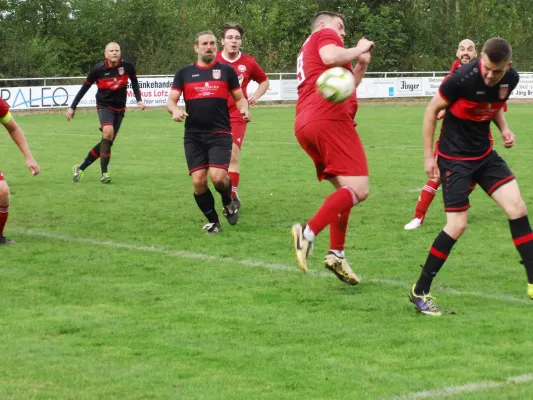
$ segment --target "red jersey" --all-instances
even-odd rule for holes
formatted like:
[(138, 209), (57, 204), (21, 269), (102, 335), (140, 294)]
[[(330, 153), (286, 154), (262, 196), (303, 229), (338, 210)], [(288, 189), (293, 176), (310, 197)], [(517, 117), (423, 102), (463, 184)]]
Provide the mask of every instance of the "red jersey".
[(453, 63), (450, 69), (450, 73), (452, 73), (456, 70), (462, 66), (462, 64), (460, 60), (458, 59), (456, 59)]
[(2, 99), (0, 97), (0, 118), (4, 118), (8, 113), (10, 108), (8, 104)]
[[(319, 51), (322, 47), (332, 44), (343, 48), (343, 43), (335, 31), (329, 28), (325, 28), (315, 32), (308, 37), (302, 46), (297, 59), (298, 101), (297, 99), (296, 110), (295, 131), (310, 122), (320, 120), (348, 120), (352, 121), (355, 114), (354, 107), (356, 108), (357, 98), (355, 94), (350, 100), (339, 103), (334, 103), (325, 99), (317, 90), (316, 82), (319, 76), (329, 68), (322, 61)], [(353, 73), (351, 64), (346, 64), (344, 67)]]
[[(267, 75), (257, 62), (254, 57), (243, 53), (239, 53), (239, 56), (234, 60), (227, 59), (223, 56), (222, 51), (218, 51), (215, 58), (216, 61), (232, 66), (237, 73), (243, 94), (248, 99), (247, 88), (248, 84), (252, 80), (258, 83), (262, 83), (268, 79)], [(235, 102), (232, 96), (230, 95), (228, 103), (230, 110), (236, 107)]]

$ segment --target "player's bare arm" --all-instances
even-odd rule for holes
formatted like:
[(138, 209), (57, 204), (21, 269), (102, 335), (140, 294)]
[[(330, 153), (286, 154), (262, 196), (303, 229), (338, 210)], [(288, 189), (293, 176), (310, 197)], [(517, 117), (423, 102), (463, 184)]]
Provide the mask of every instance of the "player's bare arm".
[(3, 124), (13, 140), (24, 155), (28, 169), (29, 169), (33, 176), (37, 175), (39, 173), (40, 169), (31, 152), (27, 142), (24, 134), (22, 130), (15, 120), (11, 118), (8, 122), (3, 123)]
[(494, 118), (493, 121), (498, 128), (502, 136), (503, 143), (505, 148), (512, 148), (515, 143), (515, 135), (510, 129), (507, 123), (504, 112), (503, 108), (499, 110), (499, 111)]
[(254, 93), (249, 95), (248, 100), (250, 106), (254, 106), (261, 97), (265, 94), (268, 89), (270, 84), (268, 79), (259, 84), (257, 89)]
[(424, 116), (423, 130), (424, 150), (424, 165), (425, 171), (429, 178), (438, 178), (440, 174), (434, 155), (433, 148), (434, 134), (436, 126), (437, 116), (438, 112), (446, 108), (448, 104), (438, 92), (431, 100), (426, 109)]
[(181, 95), (181, 91), (176, 90), (172, 90), (169, 95), (167, 102), (167, 111), (171, 114), (174, 121), (179, 122), (183, 122), (188, 114), (183, 110), (177, 106), (178, 101)]
[(243, 118), (246, 122), (250, 122), (251, 120), (251, 114), (248, 107), (248, 102), (246, 98), (245, 98), (241, 89), (238, 89), (231, 92), (232, 97), (235, 101), (237, 108), (240, 112), (242, 114)]
[(357, 64), (353, 70), (354, 77), (355, 81), (355, 87), (357, 88), (361, 82), (367, 70), (369, 64), (371, 60), (371, 52), (367, 52), (362, 54), (357, 58)]
[(74, 118), (75, 114), (75, 110), (71, 108), (68, 108), (66, 112), (66, 118), (68, 122), (73, 118)]
[(328, 67), (343, 66), (357, 59), (362, 54), (370, 51), (374, 46), (374, 42), (370, 41), (363, 37), (358, 43), (356, 47), (346, 48), (332, 44), (324, 46), (319, 50), (319, 54), (323, 63)]

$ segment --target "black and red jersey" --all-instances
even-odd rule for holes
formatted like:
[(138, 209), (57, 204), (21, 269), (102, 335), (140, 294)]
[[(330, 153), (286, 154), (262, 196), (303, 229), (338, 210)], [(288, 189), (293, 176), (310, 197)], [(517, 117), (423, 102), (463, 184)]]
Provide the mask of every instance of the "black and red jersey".
[(136, 73), (135, 67), (131, 61), (121, 59), (117, 66), (109, 66), (108, 61), (105, 60), (95, 65), (89, 74), (77, 95), (71, 105), (71, 109), (75, 109), (92, 84), (96, 83), (98, 87), (96, 98), (96, 104), (99, 106), (105, 106), (117, 111), (121, 111), (126, 107), (127, 95), (127, 88), (128, 80), (130, 80), (133, 91), (138, 102), (142, 100)]
[(437, 151), (439, 155), (446, 158), (464, 160), (473, 160), (482, 158), (490, 153), (493, 142), (490, 129), (490, 124), (498, 112), (504, 107), (507, 100), (519, 81), (519, 75), (513, 68), (509, 69), (497, 85), (490, 87), (486, 85), (481, 74), (481, 61), (476, 61), (463, 65), (441, 83), (439, 90), (441, 97), (449, 103), (443, 122)]
[(232, 92), (240, 88), (239, 79), (234, 69), (229, 65), (218, 62), (214, 63), (206, 67), (201, 66), (196, 63), (185, 66), (178, 70), (175, 75), (172, 90), (176, 90), (182, 93), (186, 106), (187, 117), (185, 121), (185, 132), (191, 132), (224, 133), (231, 134), (230, 120), (228, 108), (228, 98)]

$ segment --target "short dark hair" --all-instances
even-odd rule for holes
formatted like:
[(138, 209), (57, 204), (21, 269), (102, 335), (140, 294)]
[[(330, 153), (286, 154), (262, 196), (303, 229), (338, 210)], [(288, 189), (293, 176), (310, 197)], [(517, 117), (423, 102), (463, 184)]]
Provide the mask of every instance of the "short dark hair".
[(318, 19), (323, 16), (327, 16), (331, 18), (335, 18), (336, 17), (341, 19), (344, 25), (346, 23), (344, 15), (342, 14), (329, 11), (318, 11), (314, 16), (312, 20), (311, 25), (312, 30), (315, 30), (316, 28), (315, 24)]
[(196, 45), (200, 44), (198, 42), (199, 37), (203, 35), (211, 35), (215, 36), (211, 30), (205, 30), (196, 34), (195, 39), (195, 43)]
[(234, 24), (226, 23), (221, 26), (220, 29), (221, 38), (224, 38), (227, 31), (232, 29), (237, 30), (240, 34), (242, 39), (242, 36), (243, 38), (245, 32), (244, 29), (241, 24)]
[(501, 38), (491, 38), (484, 44), (482, 52), (487, 55), (490, 61), (494, 63), (498, 63), (511, 60), (512, 54), (512, 49), (509, 43), (505, 39)]

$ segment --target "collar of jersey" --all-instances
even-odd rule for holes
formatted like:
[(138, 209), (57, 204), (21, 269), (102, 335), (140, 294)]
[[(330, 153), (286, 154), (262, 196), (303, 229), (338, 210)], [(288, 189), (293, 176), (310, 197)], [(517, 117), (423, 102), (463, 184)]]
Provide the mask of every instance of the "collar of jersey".
[(237, 58), (233, 60), (225, 57), (223, 51), (221, 51), (221, 57), (226, 61), (232, 63), (237, 62), (241, 57), (242, 53), (239, 51)]
[(214, 60), (209, 66), (203, 66), (199, 65), (197, 61), (195, 61), (196, 68), (197, 67), (201, 69), (210, 69), (214, 67), (217, 63), (218, 62)]

